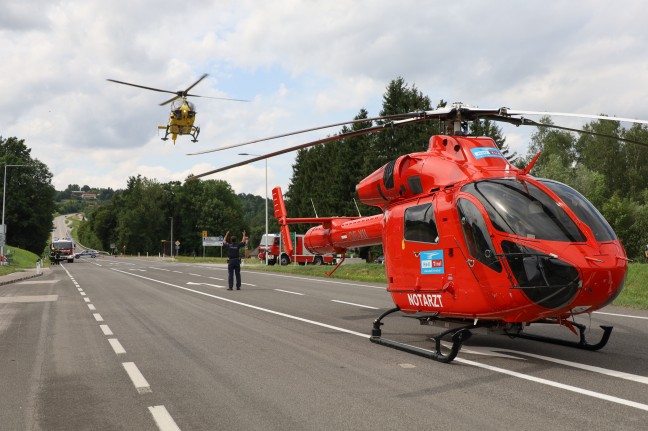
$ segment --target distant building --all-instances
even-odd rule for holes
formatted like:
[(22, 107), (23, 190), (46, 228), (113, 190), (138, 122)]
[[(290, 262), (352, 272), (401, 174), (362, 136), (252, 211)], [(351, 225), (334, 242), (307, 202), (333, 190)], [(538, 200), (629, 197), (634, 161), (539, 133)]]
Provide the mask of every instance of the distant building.
[(88, 193), (83, 193), (82, 195), (81, 193), (81, 198), (84, 199), (95, 200), (97, 199), (97, 195), (96, 194)]

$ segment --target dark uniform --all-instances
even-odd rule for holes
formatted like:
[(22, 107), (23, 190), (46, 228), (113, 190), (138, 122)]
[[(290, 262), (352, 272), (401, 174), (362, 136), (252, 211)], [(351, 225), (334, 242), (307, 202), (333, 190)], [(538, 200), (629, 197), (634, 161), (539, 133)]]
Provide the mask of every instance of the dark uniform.
[(231, 238), (234, 240), (233, 242), (224, 242), (227, 247), (228, 257), (228, 290), (233, 290), (233, 284), (234, 274), (236, 277), (236, 286), (237, 290), (240, 290), (241, 285), (240, 262), (239, 249), (245, 246), (245, 242), (236, 242), (235, 243), (235, 238)]

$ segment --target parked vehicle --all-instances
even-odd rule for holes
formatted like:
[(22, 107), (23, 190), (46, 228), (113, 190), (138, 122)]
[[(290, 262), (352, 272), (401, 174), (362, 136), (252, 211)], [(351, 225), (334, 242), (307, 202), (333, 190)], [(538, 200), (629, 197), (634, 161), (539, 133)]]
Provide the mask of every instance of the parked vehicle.
[(87, 249), (75, 254), (75, 258), (86, 257), (96, 258), (98, 255), (99, 254), (98, 251), (91, 249)]
[(294, 255), (290, 256), (283, 250), (279, 234), (263, 235), (258, 250), (258, 258), (264, 262), (266, 259), (265, 254), (268, 250), (268, 265), (275, 265), (278, 261), (280, 265), (287, 265), (295, 261), (301, 265), (308, 264), (318, 265), (325, 264), (330, 264), (335, 262), (335, 257), (331, 254), (325, 255), (313, 254), (306, 249), (303, 245), (304, 235), (295, 235)]
[(50, 245), (49, 251), (50, 253), (50, 260), (57, 263), (61, 261), (65, 260), (69, 263), (74, 263), (75, 254), (74, 250), (75, 246), (73, 240), (70, 238), (65, 238), (61, 239), (57, 238), (54, 238)]

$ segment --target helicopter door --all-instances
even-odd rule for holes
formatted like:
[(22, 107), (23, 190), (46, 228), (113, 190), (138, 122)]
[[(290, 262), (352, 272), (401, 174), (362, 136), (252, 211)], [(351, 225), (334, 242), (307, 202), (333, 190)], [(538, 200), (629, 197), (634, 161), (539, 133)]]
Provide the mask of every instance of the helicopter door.
[(487, 280), (494, 275), (494, 272), (501, 274), (503, 269), (500, 261), (496, 253), (484, 216), (476, 204), (470, 200), (465, 198), (460, 198), (457, 202), (457, 208), (462, 231), (465, 242), (465, 251), (462, 245), (462, 251), (467, 259), (467, 263), (478, 282)]
[(401, 251), (394, 260), (393, 279), (390, 283), (390, 290), (410, 291), (433, 290), (437, 291), (442, 287), (446, 270), (444, 260), (444, 251), (440, 246), (433, 199), (429, 201), (408, 207), (400, 206), (393, 209), (389, 219), (401, 225), (394, 230), (390, 229), (389, 242), (389, 250), (397, 249)]

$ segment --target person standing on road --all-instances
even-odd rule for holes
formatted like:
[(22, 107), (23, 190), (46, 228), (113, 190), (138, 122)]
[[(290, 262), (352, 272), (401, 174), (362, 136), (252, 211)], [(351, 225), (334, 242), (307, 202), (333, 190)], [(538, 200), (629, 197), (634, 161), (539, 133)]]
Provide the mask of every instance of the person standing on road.
[(240, 263), (241, 265), (239, 250), (240, 248), (245, 246), (246, 236), (245, 229), (242, 233), (242, 237), (241, 242), (237, 242), (236, 236), (232, 236), (230, 241), (228, 243), (227, 239), (229, 232), (228, 230), (226, 233), (223, 240), (224, 244), (227, 248), (228, 258), (228, 290), (233, 290), (234, 274), (236, 277), (236, 289), (240, 291), (241, 284)]

